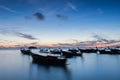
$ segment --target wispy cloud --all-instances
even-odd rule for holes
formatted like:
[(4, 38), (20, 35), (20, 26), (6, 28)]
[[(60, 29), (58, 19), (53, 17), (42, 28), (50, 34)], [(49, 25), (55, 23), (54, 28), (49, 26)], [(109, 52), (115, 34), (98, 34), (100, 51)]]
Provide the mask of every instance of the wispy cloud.
[(120, 40), (117, 40), (119, 41), (115, 41), (110, 43), (99, 43), (96, 41), (85, 41), (77, 43), (62, 43), (54, 44), (54, 46), (61, 47), (102, 47), (115, 46), (120, 46)]
[(23, 38), (31, 40), (35, 40), (38, 39), (32, 36), (32, 35), (19, 32), (13, 31), (8, 30), (10, 31), (7, 30), (0, 30), (0, 34), (5, 35), (11, 35)]
[(71, 43), (62, 43), (54, 44), (54, 46), (61, 47), (101, 47), (114, 46), (120, 46), (120, 40), (109, 39), (105, 38), (100, 35), (95, 34), (91, 37), (95, 39), (91, 41), (87, 40), (89, 41), (82, 41), (82, 42), (78, 40), (73, 39), (74, 41), (75, 42), (71, 42), (71, 39), (70, 41)]
[(18, 13), (16, 11), (6, 6), (0, 5), (0, 8), (9, 12), (14, 13)]
[(57, 14), (56, 17), (62, 20), (67, 20), (69, 18), (67, 16), (59, 14)]
[(42, 14), (43, 13), (37, 12), (33, 14), (38, 20), (44, 20), (45, 18), (46, 17)]
[(95, 34), (94, 33), (92, 37), (94, 38), (99, 42), (103, 42), (108, 43), (110, 41), (108, 39), (104, 38), (99, 35)]
[(67, 7), (68, 7), (75, 11), (78, 11), (77, 7), (73, 4), (73, 3), (69, 2), (67, 3)]
[(15, 35), (19, 37), (20, 37), (31, 40), (35, 40), (38, 39), (29, 34), (25, 34), (20, 32), (14, 32), (14, 36)]

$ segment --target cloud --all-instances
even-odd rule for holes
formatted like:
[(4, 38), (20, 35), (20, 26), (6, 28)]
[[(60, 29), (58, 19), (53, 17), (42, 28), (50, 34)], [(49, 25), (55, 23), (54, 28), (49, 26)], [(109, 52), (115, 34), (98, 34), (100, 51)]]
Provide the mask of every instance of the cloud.
[(95, 33), (92, 37), (96, 39), (96, 42), (105, 43), (113, 43), (120, 42), (120, 40), (118, 40), (108, 39), (103, 36), (101, 36), (96, 34)]
[(109, 43), (99, 43), (96, 41), (86, 41), (75, 43), (62, 43), (54, 44), (54, 46), (61, 47), (83, 47), (81, 48), (85, 47), (83, 48), (88, 47), (102, 47), (115, 46), (120, 46), (120, 40), (117, 41), (116, 41)]
[(0, 4), (0, 8), (7, 11), (12, 13), (16, 13), (16, 11), (8, 7), (1, 5)]
[(33, 42), (30, 44), (34, 45), (38, 44), (38, 42)]
[(94, 34), (92, 37), (96, 39), (97, 39), (98, 42), (104, 42), (108, 43), (109, 41), (109, 40), (100, 36), (101, 35)]
[(38, 20), (44, 20), (45, 18), (46, 17), (42, 14), (43, 13), (37, 12), (33, 14)]
[(89, 40), (87, 41), (82, 41), (82, 42), (78, 40), (74, 39), (73, 38), (74, 42), (72, 41), (71, 43), (71, 40), (65, 43), (62, 43), (54, 44), (54, 46), (61, 47), (102, 47), (115, 46), (120, 46), (120, 38), (119, 40), (111, 39), (104, 38), (104, 37), (100, 35), (95, 34), (91, 37), (95, 39), (90, 41)]
[(14, 32), (14, 35), (18, 36), (19, 37), (20, 37), (31, 40), (36, 40), (38, 38), (35, 38), (31, 35), (30, 34), (26, 34), (19, 32)]
[(62, 20), (67, 20), (68, 18), (68, 17), (63, 15), (57, 14), (56, 17)]
[(23, 38), (31, 40), (35, 40), (38, 39), (29, 34), (26, 34), (19, 32), (8, 30), (0, 30), (0, 34), (7, 35), (11, 35)]
[(67, 3), (67, 7), (68, 7), (75, 11), (78, 11), (77, 7), (73, 4), (73, 3), (69, 2)]

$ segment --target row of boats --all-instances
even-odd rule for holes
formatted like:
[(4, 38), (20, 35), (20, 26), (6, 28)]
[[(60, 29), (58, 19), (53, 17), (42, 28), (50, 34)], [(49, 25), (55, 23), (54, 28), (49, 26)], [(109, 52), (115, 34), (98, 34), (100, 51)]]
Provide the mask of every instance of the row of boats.
[(41, 52), (47, 52), (47, 51), (52, 53), (57, 54), (63, 53), (63, 55), (66, 55), (64, 53), (71, 53), (72, 55), (77, 56), (81, 56), (83, 52), (84, 53), (93, 53), (106, 54), (114, 54), (112, 55), (116, 54), (120, 54), (120, 48), (108, 48), (110, 47), (104, 48), (99, 48), (95, 47), (97, 48), (92, 48), (84, 49), (86, 48), (81, 49), (83, 48), (78, 48), (68, 49), (67, 51), (63, 51), (61, 48), (48, 51), (50, 50), (47, 49), (43, 50), (45, 49), (40, 49)]
[(109, 48), (102, 48), (104, 49), (100, 48), (100, 49), (96, 47), (97, 48), (92, 49), (94, 48), (90, 49), (82, 49), (78, 48), (74, 49), (70, 49), (64, 50), (60, 48), (56, 49), (45, 48), (41, 48), (39, 49), (35, 47), (29, 47), (27, 48), (23, 48), (21, 49), (21, 53), (29, 55), (31, 55), (34, 62), (36, 62), (45, 64), (60, 65), (65, 65), (68, 57), (69, 58), (70, 58), (74, 56), (82, 56), (84, 52), (85, 53), (92, 53), (107, 54), (120, 54), (120, 49), (114, 48), (115, 49)]

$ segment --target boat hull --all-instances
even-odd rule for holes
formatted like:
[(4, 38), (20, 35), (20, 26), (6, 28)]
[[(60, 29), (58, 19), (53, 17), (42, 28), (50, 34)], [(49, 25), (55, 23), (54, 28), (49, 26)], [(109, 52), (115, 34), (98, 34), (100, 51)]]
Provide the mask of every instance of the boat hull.
[(33, 61), (39, 63), (46, 64), (59, 65), (65, 65), (66, 63), (66, 59), (59, 59), (58, 57), (50, 56), (45, 56), (32, 53), (31, 54), (31, 55), (33, 59)]

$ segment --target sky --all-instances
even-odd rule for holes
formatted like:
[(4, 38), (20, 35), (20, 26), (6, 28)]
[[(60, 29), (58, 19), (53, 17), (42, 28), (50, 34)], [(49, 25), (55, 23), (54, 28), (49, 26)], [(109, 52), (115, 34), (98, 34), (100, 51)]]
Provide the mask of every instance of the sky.
[(0, 47), (11, 47), (32, 46), (39, 46), (58, 47), (94, 47), (119, 46), (120, 44), (120, 0), (0, 0)]

